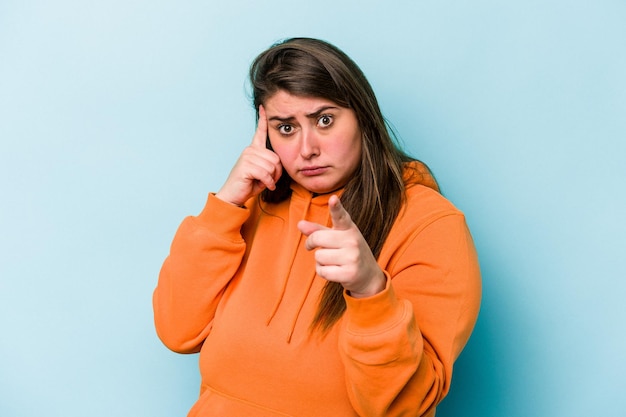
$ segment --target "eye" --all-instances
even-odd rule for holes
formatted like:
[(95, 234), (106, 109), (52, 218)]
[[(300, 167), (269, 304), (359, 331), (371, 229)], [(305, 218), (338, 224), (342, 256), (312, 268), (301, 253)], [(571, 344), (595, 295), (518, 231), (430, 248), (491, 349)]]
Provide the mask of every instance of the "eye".
[(293, 133), (293, 126), (288, 124), (282, 124), (277, 127), (277, 129), (280, 134), (287, 136)]
[(333, 117), (334, 116), (325, 114), (320, 116), (317, 123), (318, 126), (324, 128), (329, 127), (333, 122)]

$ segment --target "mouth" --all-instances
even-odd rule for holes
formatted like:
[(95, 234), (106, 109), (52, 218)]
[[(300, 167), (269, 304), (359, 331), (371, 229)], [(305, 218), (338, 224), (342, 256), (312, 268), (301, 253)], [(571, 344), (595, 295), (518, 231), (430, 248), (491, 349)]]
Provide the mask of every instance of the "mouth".
[(320, 175), (324, 173), (328, 170), (328, 167), (324, 166), (307, 166), (309, 167), (304, 167), (299, 170), (302, 175), (307, 176), (315, 176)]

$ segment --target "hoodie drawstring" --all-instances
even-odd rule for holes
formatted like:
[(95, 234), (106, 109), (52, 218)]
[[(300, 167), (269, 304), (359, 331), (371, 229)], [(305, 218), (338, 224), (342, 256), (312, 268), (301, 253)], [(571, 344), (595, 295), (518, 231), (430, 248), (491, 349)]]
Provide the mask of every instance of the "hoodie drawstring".
[[(285, 272), (279, 294), (276, 302), (266, 322), (267, 327), (275, 317), (283, 302), (298, 253), (298, 251), (306, 238), (297, 228), (297, 222), (302, 219), (306, 219), (312, 204), (314, 196), (307, 191), (305, 196), (300, 194), (299, 198), (293, 195), (290, 204), (298, 204), (297, 199), (304, 205), (300, 215), (295, 218), (290, 218), (289, 223), (297, 230), (287, 230), (288, 236), (293, 236), (292, 233), (297, 233), (297, 238), (287, 243), (294, 246), (289, 254), (289, 265)], [(297, 307), (287, 333), (287, 343), (290, 343), (299, 318), (306, 301), (310, 295), (316, 276), (315, 266), (313, 262), (311, 266), (310, 279), (304, 285), (304, 293)], [(325, 225), (331, 227), (331, 218), (328, 206), (324, 204), (327, 211)], [(325, 200), (330, 196), (326, 196), (321, 198)], [(290, 216), (292, 215), (290, 209)]]

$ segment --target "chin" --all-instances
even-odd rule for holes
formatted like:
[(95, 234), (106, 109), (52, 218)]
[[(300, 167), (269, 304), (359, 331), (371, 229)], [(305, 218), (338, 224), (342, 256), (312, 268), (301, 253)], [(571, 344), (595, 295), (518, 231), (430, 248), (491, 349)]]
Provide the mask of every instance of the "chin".
[(333, 192), (343, 187), (343, 185), (333, 184), (316, 184), (308, 183), (305, 181), (299, 184), (309, 191), (316, 194), (325, 194)]

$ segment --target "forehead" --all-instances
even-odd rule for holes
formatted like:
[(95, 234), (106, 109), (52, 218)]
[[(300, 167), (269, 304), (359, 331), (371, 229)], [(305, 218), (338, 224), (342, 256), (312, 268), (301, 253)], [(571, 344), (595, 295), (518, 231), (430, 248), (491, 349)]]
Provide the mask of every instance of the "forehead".
[(275, 114), (283, 116), (307, 115), (315, 112), (322, 108), (329, 107), (333, 107), (340, 108), (340, 106), (332, 101), (327, 99), (317, 97), (297, 96), (283, 90), (280, 90), (265, 100), (264, 106), (267, 113)]

